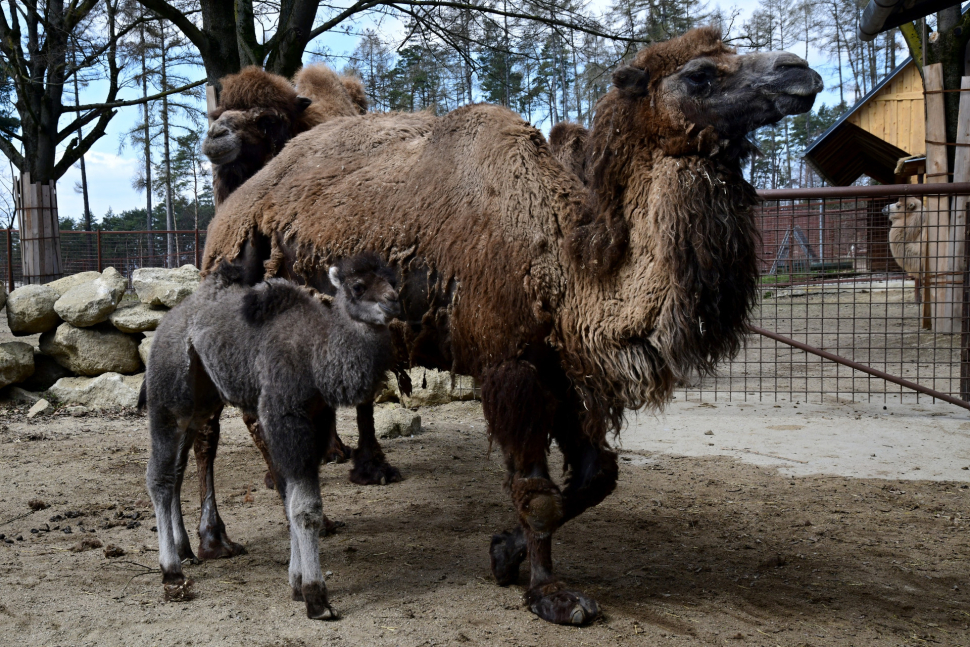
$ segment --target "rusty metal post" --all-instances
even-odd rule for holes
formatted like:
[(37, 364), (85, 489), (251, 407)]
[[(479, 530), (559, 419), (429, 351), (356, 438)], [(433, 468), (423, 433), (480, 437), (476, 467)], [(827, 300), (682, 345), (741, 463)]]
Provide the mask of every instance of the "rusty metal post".
[[(965, 401), (970, 402), (970, 221), (964, 219), (968, 226), (965, 227), (963, 290), (960, 365), (960, 398)], [(970, 212), (970, 202), (966, 207)]]
[(97, 272), (103, 272), (102, 263), (102, 244), (101, 231), (99, 228), (96, 233), (97, 243)]
[(13, 265), (12, 256), (12, 229), (7, 228), (6, 244), (7, 252), (7, 267), (8, 291), (11, 292), (14, 290)]

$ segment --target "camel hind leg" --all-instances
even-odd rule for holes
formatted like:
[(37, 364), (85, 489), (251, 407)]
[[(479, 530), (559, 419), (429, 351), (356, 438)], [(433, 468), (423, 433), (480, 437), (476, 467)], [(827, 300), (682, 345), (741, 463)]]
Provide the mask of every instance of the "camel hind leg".
[(199, 550), (199, 558), (206, 560), (232, 557), (247, 553), (243, 546), (230, 540), (226, 532), (225, 525), (219, 514), (215, 496), (214, 467), (221, 429), (219, 420), (223, 407), (220, 405), (207, 424), (202, 427), (197, 435), (193, 446), (196, 459), (201, 509), (198, 531), (200, 541)]
[(354, 464), (349, 476), (350, 481), (359, 485), (386, 484), (402, 481), (402, 477), (400, 471), (388, 463), (376, 437), (373, 403), (357, 405), (358, 446), (352, 454)]

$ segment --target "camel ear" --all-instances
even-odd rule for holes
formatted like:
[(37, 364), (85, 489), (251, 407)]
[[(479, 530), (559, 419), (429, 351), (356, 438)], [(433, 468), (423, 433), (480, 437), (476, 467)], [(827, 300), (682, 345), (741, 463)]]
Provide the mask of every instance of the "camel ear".
[(337, 266), (332, 266), (329, 270), (329, 278), (334, 287), (339, 289), (342, 283), (339, 277), (339, 272)]
[(647, 95), (650, 76), (648, 72), (644, 70), (630, 66), (624, 66), (617, 69), (613, 75), (613, 83), (615, 87), (623, 93), (636, 97)]
[(297, 112), (302, 112), (313, 102), (310, 98), (302, 96), (297, 96)]

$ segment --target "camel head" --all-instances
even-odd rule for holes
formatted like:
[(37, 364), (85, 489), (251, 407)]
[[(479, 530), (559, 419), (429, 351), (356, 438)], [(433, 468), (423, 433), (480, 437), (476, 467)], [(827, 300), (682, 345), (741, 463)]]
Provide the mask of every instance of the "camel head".
[(337, 290), (336, 302), (339, 308), (343, 308), (352, 320), (378, 326), (385, 326), (395, 317), (401, 315), (401, 310), (395, 275), (376, 254), (367, 253), (343, 259), (330, 267), (329, 274), (330, 281)]
[(210, 115), (214, 120), (202, 145), (202, 151), (216, 167), (234, 166), (222, 169), (222, 175), (237, 178), (226, 194), (257, 171), (276, 155), (288, 140), (312, 126), (303, 118), (312, 100), (298, 95), (293, 86), (284, 78), (252, 66), (222, 80), (222, 90), (219, 107)]
[(922, 225), (922, 204), (919, 198), (911, 197), (906, 198), (901, 198), (895, 203), (888, 205), (883, 209), (883, 213), (887, 215), (893, 227), (901, 226), (905, 223), (906, 226)]
[(743, 145), (746, 135), (755, 129), (778, 122), (784, 117), (809, 111), (823, 86), (820, 75), (809, 68), (806, 61), (789, 52), (760, 52), (741, 55), (722, 43), (718, 30), (709, 27), (692, 30), (683, 36), (642, 49), (630, 65), (619, 68), (614, 74), (613, 101), (623, 106), (645, 130), (654, 132), (668, 154), (703, 153), (731, 147), (745, 152), (750, 147)]

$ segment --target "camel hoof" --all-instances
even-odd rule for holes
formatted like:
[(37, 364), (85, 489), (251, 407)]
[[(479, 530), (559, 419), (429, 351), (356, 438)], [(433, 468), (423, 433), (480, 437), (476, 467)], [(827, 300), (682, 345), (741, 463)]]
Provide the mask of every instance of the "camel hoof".
[(336, 534), (338, 528), (342, 528), (347, 525), (341, 521), (334, 521), (324, 515), (323, 524), (319, 533), (320, 538)]
[(322, 620), (334, 620), (338, 619), (338, 615), (329, 603), (326, 588), (323, 583), (310, 583), (302, 586), (302, 597), (305, 602), (307, 611), (307, 617), (311, 619)]
[(526, 601), (531, 611), (541, 618), (552, 623), (577, 626), (585, 625), (594, 620), (599, 616), (598, 606), (594, 600), (579, 592), (566, 590), (564, 584), (557, 582), (529, 590), (526, 594)]
[(356, 463), (350, 472), (349, 479), (352, 482), (359, 485), (383, 485), (403, 481), (402, 476), (399, 470), (385, 462), (377, 463), (368, 461)]
[(276, 485), (275, 480), (271, 472), (267, 471), (264, 476), (264, 483), (266, 488), (272, 490), (276, 490)]
[(496, 582), (501, 586), (508, 586), (515, 583), (518, 579), (520, 566), (527, 556), (527, 544), (516, 540), (520, 538), (516, 533), (507, 531), (493, 535), (489, 551), (491, 570)]
[(164, 590), (163, 600), (167, 602), (182, 602), (189, 601), (195, 598), (195, 594), (192, 588), (194, 583), (191, 579), (187, 579), (183, 577), (180, 583), (167, 583), (163, 584)]
[(228, 539), (229, 538), (224, 536), (218, 540), (209, 542), (203, 540), (200, 544), (198, 553), (201, 560), (209, 560), (233, 557), (246, 554), (247, 552), (245, 547)]

